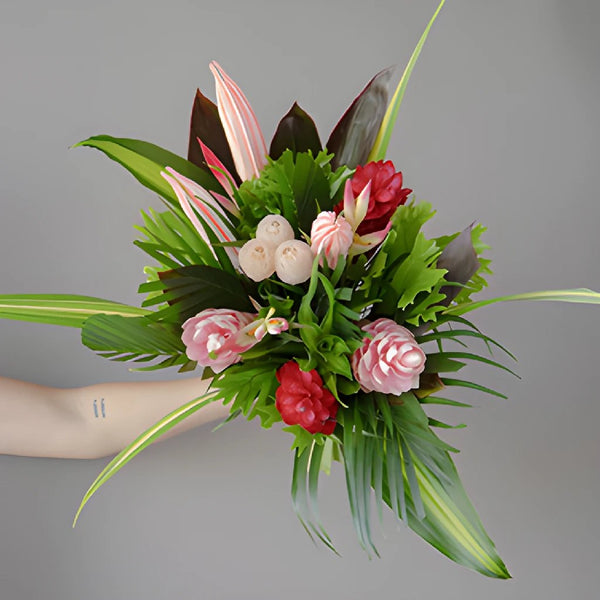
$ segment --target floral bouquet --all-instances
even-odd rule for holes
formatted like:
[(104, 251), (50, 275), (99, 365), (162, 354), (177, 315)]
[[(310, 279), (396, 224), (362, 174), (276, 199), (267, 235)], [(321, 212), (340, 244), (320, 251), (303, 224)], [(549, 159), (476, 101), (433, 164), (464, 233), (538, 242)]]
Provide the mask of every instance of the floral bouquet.
[[(136, 245), (152, 257), (154, 264), (145, 268), (147, 279), (138, 290), (147, 296), (140, 308), (84, 296), (40, 295), (0, 296), (0, 317), (81, 327), (83, 344), (109, 359), (134, 362), (141, 371), (176, 366), (183, 372), (199, 367), (211, 381), (208, 393), (177, 409), (147, 431), (111, 461), (87, 492), (76, 516), (92, 494), (130, 459), (186, 417), (210, 403), (220, 401), (231, 407), (228, 421), (240, 415), (259, 420), (265, 429), (282, 420), (293, 437), (292, 501), (307, 534), (336, 551), (317, 514), (318, 477), (336, 462), (343, 464), (351, 514), (359, 542), (369, 555), (378, 555), (373, 540), (372, 506), (381, 520), (383, 506), (450, 559), (490, 577), (510, 577), (468, 498), (451, 458), (452, 448), (433, 431), (449, 426), (426, 415), (427, 405), (468, 406), (446, 395), (467, 388), (502, 397), (501, 393), (455, 375), (471, 360), (512, 372), (492, 356), (492, 349), (512, 359), (512, 355), (463, 316), (493, 302), (524, 299), (600, 303), (600, 294), (585, 289), (537, 292), (476, 301), (470, 299), (483, 289), (491, 272), (481, 225), (475, 223), (454, 234), (429, 240), (421, 230), (434, 213), (430, 203), (415, 201), (386, 151), (408, 79), (442, 2), (422, 35), (394, 94), (388, 97), (391, 69), (378, 73), (351, 104), (323, 146), (313, 120), (296, 103), (281, 120), (268, 149), (248, 99), (215, 61), (209, 66), (216, 80), (217, 106), (198, 91), (193, 104), (188, 160), (145, 142), (101, 135), (77, 144), (97, 148), (124, 167), (165, 202), (165, 210), (144, 212)], [(483, 344), (484, 356), (466, 347), (471, 340)]]

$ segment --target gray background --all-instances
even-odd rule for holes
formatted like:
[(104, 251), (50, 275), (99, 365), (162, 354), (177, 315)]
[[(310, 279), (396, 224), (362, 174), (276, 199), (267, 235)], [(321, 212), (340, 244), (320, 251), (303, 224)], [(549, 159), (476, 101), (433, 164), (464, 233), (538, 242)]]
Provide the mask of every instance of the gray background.
[[(490, 580), (452, 564), (410, 532), (386, 518), (381, 560), (369, 561), (354, 541), (340, 469), (324, 482), (321, 496), (324, 518), (344, 557), (313, 547), (293, 515), (288, 496), (291, 461), (288, 435), (239, 421), (211, 436), (209, 427), (193, 431), (144, 452), (92, 500), (75, 531), (69, 525), (81, 495), (106, 461), (69, 461), (0, 457), (0, 599), (15, 600), (211, 598), (242, 599), (360, 598), (370, 592), (403, 599), (593, 598), (597, 596), (599, 538), (600, 453), (598, 388), (600, 311), (593, 307), (522, 303), (484, 309), (476, 318), (485, 331), (507, 344), (519, 357), (520, 382), (480, 367), (469, 374), (511, 396), (508, 402), (464, 394), (479, 407), (448, 415), (470, 427), (443, 436), (463, 451), (456, 459), (467, 489), (515, 579), (506, 583)], [(188, 1), (0, 1), (0, 292), (74, 292), (135, 303), (145, 257), (131, 245), (140, 209), (159, 203), (121, 168), (92, 150), (67, 150), (72, 143), (98, 132), (142, 138), (184, 154), (189, 112), (196, 85), (214, 96), (208, 61), (217, 58), (250, 98), (267, 137), (295, 98), (314, 116), (324, 138), (348, 103), (376, 71), (393, 63), (404, 65), (437, 1), (393, 0), (364, 2)], [(600, 290), (598, 171), (600, 151), (599, 93), (600, 5), (597, 0), (450, 0), (433, 30), (411, 82), (389, 153), (419, 198), (432, 200), (440, 212), (429, 230), (433, 234), (459, 230), (475, 219), (487, 224), (496, 274), (488, 295), (547, 288), (588, 286)], [(0, 321), (1, 375), (63, 387), (141, 378), (80, 348), (76, 330)]]

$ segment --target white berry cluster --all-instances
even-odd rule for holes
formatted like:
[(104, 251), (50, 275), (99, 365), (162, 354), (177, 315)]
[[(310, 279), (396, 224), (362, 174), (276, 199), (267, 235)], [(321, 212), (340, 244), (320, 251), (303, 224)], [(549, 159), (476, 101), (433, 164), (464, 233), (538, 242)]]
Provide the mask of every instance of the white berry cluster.
[(257, 227), (255, 239), (251, 239), (242, 246), (239, 253), (239, 264), (244, 273), (251, 279), (257, 282), (261, 281), (276, 273), (280, 280), (291, 285), (302, 283), (310, 278), (314, 256), (310, 246), (303, 241), (294, 239), (294, 232), (288, 221), (280, 215), (268, 215), (261, 220)]

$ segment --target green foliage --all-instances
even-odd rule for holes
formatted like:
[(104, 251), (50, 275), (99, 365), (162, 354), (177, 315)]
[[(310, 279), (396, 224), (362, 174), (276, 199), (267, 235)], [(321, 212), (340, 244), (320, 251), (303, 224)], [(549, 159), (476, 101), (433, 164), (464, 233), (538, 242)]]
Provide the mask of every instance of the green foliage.
[(466, 495), (449, 455), (454, 449), (442, 441), (432, 432), (429, 420), (414, 395), (407, 393), (394, 400), (381, 394), (359, 395), (351, 408), (343, 412), (339, 420), (343, 428), (342, 447), (350, 509), (358, 538), (363, 548), (371, 555), (378, 555), (374, 543), (371, 505), (373, 501), (380, 516), (383, 503), (387, 504), (398, 519), (405, 522), (428, 542), (455, 561), (490, 577), (505, 578), (509, 575)]
[(82, 328), (82, 343), (102, 356), (111, 360), (122, 361), (133, 361), (137, 363), (148, 363), (162, 357), (163, 361), (137, 370), (150, 370), (173, 366), (187, 366), (190, 361), (185, 354), (185, 348), (181, 340), (180, 328), (164, 322), (158, 323), (147, 316), (133, 318), (116, 315), (98, 314), (87, 319)]
[(510, 295), (474, 302), (469, 302), (452, 306), (445, 311), (445, 314), (449, 314), (454, 316), (461, 315), (476, 309), (499, 302), (520, 301), (526, 300), (567, 302), (568, 303), (600, 304), (600, 293), (584, 288), (579, 289), (557, 290), (550, 290)]
[(396, 120), (399, 109), (402, 102), (407, 85), (417, 60), (420, 54), (432, 26), (446, 0), (442, 0), (429, 22), (419, 40), (413, 52), (385, 114), (372, 149), (367, 160), (382, 160), (385, 158), (387, 149)]
[(391, 318), (399, 322), (407, 322), (416, 325), (421, 321), (431, 320), (444, 308), (439, 304), (445, 297), (439, 290), (446, 283), (444, 277), (446, 270), (436, 268), (436, 262), (441, 250), (434, 240), (428, 240), (421, 231), (422, 226), (435, 214), (428, 203), (411, 204), (398, 207), (392, 219), (392, 227), (380, 250), (370, 264), (364, 265), (367, 272), (356, 299), (375, 302), (373, 309), (374, 316)]
[(150, 314), (147, 310), (107, 300), (81, 295), (51, 294), (20, 294), (18, 295), (0, 295), (0, 318), (23, 321), (81, 328), (89, 317), (99, 314), (120, 315), (124, 317), (136, 317)]
[(241, 214), (239, 232), (242, 238), (252, 237), (259, 221), (268, 214), (281, 214), (287, 219), (297, 232), (309, 233), (312, 222), (320, 210), (330, 210), (343, 180), (348, 176), (349, 170), (342, 168), (333, 172), (329, 163), (332, 157), (323, 151), (314, 156), (311, 151), (295, 153), (291, 150), (285, 150), (277, 160), (270, 159), (259, 178), (243, 182), (236, 194)]
[(142, 184), (175, 206), (178, 206), (178, 201), (170, 185), (161, 175), (166, 167), (171, 167), (181, 174), (195, 181), (207, 189), (220, 191), (220, 187), (211, 173), (176, 155), (155, 145), (143, 141), (125, 138), (116, 138), (106, 135), (98, 135), (77, 143), (74, 147), (85, 146), (95, 148), (103, 152), (107, 156), (124, 167)]
[(281, 417), (275, 406), (275, 391), (278, 386), (276, 371), (283, 363), (270, 360), (262, 360), (256, 364), (239, 364), (231, 366), (224, 372), (216, 376), (211, 385), (211, 389), (216, 391), (225, 404), (231, 404), (230, 412), (244, 415), (249, 421), (259, 416), (262, 427), (269, 428), (276, 422), (281, 421)]
[(321, 470), (327, 471), (331, 456), (331, 446), (335, 444), (339, 449), (339, 442), (330, 436), (325, 442), (316, 437), (307, 442), (306, 448), (296, 448), (292, 478), (291, 493), (293, 508), (304, 528), (313, 541), (317, 538), (337, 554), (336, 549), (321, 523), (319, 514), (317, 497), (318, 491), (318, 481)]
[(98, 476), (85, 494), (74, 518), (73, 526), (75, 526), (83, 508), (100, 487), (105, 483), (133, 458), (179, 423), (209, 404), (219, 400), (219, 396), (211, 391), (187, 403), (173, 411), (144, 432), (114, 458), (109, 463)]
[(156, 260), (163, 269), (175, 269), (181, 267), (196, 265), (205, 265), (218, 268), (219, 263), (209, 246), (199, 235), (189, 220), (178, 207), (170, 207), (169, 211), (157, 212), (150, 208), (147, 214), (142, 211), (144, 226), (136, 226), (136, 229), (144, 235), (144, 239), (134, 241), (135, 245), (139, 247)]
[[(226, 308), (252, 313), (254, 309), (248, 295), (253, 287), (250, 282), (214, 267), (202, 265), (191, 265), (159, 273), (157, 280), (141, 284), (139, 292), (150, 292), (152, 295), (143, 302), (143, 306), (150, 306), (167, 302), (167, 306), (152, 314), (152, 319), (181, 324), (187, 319), (208, 308)], [(162, 291), (161, 295), (154, 295), (158, 290)]]

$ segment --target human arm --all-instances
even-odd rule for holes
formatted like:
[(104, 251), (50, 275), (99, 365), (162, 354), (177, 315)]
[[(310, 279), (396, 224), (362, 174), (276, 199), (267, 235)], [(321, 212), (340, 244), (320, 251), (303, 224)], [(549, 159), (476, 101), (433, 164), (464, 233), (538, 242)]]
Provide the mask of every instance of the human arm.
[[(107, 383), (72, 389), (57, 389), (0, 377), (0, 453), (27, 456), (88, 459), (111, 455), (121, 450), (149, 427), (173, 410), (206, 392), (211, 381), (197, 378), (183, 378), (173, 381), (147, 382)], [(221, 402), (213, 402), (177, 425), (163, 437), (168, 437), (209, 422), (224, 418), (229, 411)]]

